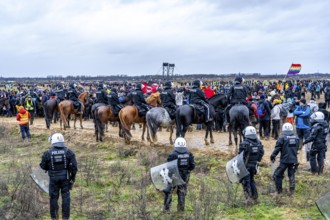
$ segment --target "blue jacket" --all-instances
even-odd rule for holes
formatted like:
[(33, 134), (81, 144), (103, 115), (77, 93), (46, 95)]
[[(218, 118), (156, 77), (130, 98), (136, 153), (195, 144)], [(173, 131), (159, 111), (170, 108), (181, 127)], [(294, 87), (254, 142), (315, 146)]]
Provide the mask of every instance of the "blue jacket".
[(310, 107), (307, 105), (303, 105), (305, 106), (300, 106), (296, 107), (296, 108), (293, 113), (297, 118), (296, 119), (296, 128), (301, 129), (308, 129), (310, 128), (310, 124), (309, 120), (311, 113)]

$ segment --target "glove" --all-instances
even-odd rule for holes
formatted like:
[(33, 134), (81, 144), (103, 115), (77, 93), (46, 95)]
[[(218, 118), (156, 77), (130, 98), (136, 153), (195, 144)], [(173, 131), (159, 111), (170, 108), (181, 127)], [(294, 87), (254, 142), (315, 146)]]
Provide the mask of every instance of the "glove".
[(271, 162), (274, 163), (276, 159), (275, 156), (272, 155), (270, 158)]
[(74, 183), (74, 181), (72, 180), (70, 180), (69, 187), (70, 190), (72, 190)]

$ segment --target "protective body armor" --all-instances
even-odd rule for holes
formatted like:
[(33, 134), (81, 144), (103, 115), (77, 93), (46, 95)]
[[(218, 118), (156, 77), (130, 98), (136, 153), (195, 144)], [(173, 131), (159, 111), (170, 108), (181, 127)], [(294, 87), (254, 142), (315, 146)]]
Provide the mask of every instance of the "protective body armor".
[(78, 94), (75, 89), (70, 89), (68, 92), (68, 96), (69, 100), (76, 101), (78, 101)]
[(246, 140), (245, 140), (241, 143), (246, 145), (246, 151), (247, 153), (243, 156), (245, 156), (244, 160), (247, 167), (255, 167), (257, 163), (261, 158), (261, 148), (262, 146), (260, 142), (258, 141), (253, 141), (248, 139)]
[(49, 176), (62, 176), (67, 175), (68, 164), (67, 163), (67, 158), (66, 154), (67, 150), (64, 148), (52, 147), (48, 152), (51, 159), (50, 161), (49, 168)]

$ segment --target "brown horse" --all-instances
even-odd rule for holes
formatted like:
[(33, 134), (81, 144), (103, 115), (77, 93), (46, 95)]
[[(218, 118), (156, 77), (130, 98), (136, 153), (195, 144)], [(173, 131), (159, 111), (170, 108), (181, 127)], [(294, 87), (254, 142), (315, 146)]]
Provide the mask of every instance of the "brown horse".
[[(142, 123), (143, 127), (142, 135), (141, 137), (143, 142), (144, 140), (144, 136), (146, 128), (146, 118), (144, 117), (140, 117), (138, 113), (138, 110), (136, 106), (125, 106), (119, 113), (119, 117), (121, 125), (122, 130), (122, 134), (125, 140), (125, 143), (129, 144), (132, 137), (130, 130), (133, 123)], [(153, 106), (157, 106), (157, 104), (161, 104), (160, 95), (159, 93), (154, 93), (148, 97), (146, 101), (149, 105), (153, 104)], [(151, 139), (150, 138), (149, 135), (149, 131), (147, 131), (147, 140)]]
[(161, 105), (161, 102), (160, 93), (158, 92), (154, 93), (152, 93), (146, 100), (146, 101), (149, 105), (153, 107), (157, 107)]
[[(74, 109), (73, 102), (69, 100), (64, 100), (58, 104), (58, 108), (60, 113), (60, 127), (62, 130), (62, 121), (63, 123), (64, 130), (66, 130), (66, 127), (70, 128), (69, 120), (69, 116), (72, 114), (76, 115), (75, 116), (74, 121), (74, 129), (76, 129), (76, 122), (78, 115), (78, 110)], [(82, 112), (84, 112), (84, 104), (88, 102), (88, 93), (86, 92), (84, 92), (79, 95), (78, 99), (80, 102), (82, 106), (81, 107)], [(83, 129), (82, 122), (82, 118), (83, 114), (80, 114), (79, 116), (81, 129)]]

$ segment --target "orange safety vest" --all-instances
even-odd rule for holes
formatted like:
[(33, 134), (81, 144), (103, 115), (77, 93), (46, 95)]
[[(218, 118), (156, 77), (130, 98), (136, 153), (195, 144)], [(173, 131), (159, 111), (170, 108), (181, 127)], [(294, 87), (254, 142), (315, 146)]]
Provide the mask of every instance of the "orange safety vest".
[(20, 117), (20, 118), (19, 124), (21, 125), (25, 125), (29, 123), (29, 119), (28, 116), (29, 112), (27, 110), (25, 114), (23, 114), (19, 113)]

